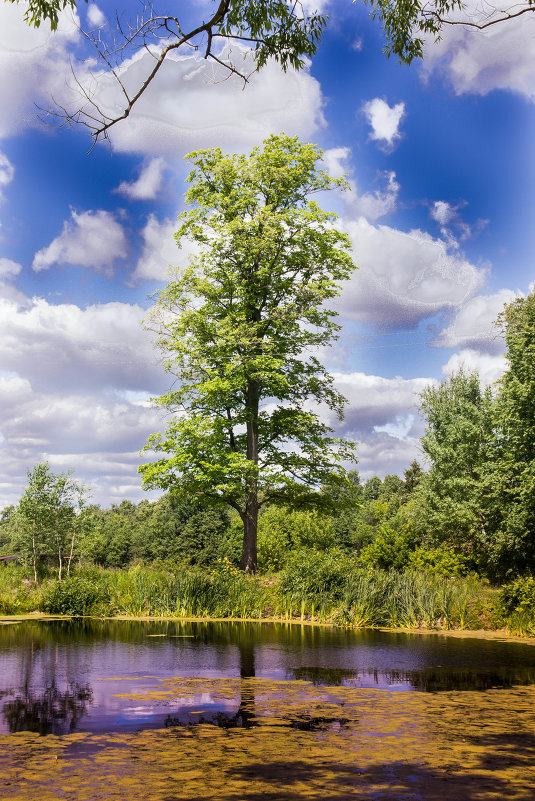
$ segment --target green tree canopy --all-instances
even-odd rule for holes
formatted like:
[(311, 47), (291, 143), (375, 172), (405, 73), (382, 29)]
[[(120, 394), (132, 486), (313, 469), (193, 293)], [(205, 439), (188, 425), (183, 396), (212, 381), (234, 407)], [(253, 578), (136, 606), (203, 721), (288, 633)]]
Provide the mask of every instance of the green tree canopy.
[(145, 486), (167, 489), (192, 497), (199, 495), (235, 508), (244, 523), (242, 568), (256, 572), (257, 512), (264, 503), (328, 506), (331, 498), (317, 491), (321, 483), (346, 480), (339, 462), (352, 457), (352, 445), (336, 440), (316, 409), (319, 404), (341, 416), (344, 401), (313, 351), (333, 340), (339, 330), (326, 303), (339, 293), (339, 283), (353, 271), (349, 239), (334, 226), (335, 215), (323, 211), (309, 196), (344, 183), (331, 178), (318, 166), (323, 153), (317, 147), (283, 135), (268, 137), (262, 149), (256, 148), (248, 155), (225, 155), (217, 148), (189, 154), (194, 167), (188, 179), (192, 187), (185, 198), (194, 208), (183, 213), (176, 238), (179, 245), (185, 238), (197, 244), (201, 251), (159, 295), (149, 323), (156, 328), (167, 370), (177, 377), (177, 386), (156, 401), (160, 406), (174, 414), (165, 434), (153, 434), (147, 447), (165, 456), (140, 468)]
[(482, 483), (489, 457), (489, 449), (493, 440), (493, 423), (492, 396), (490, 390), (482, 391), (477, 372), (468, 373), (461, 369), (436, 386), (429, 386), (420, 394), (421, 408), (427, 420), (427, 428), (421, 442), (430, 463), (430, 471), (420, 480), (421, 516), (428, 538), (431, 542), (452, 544), (472, 554), (482, 547), (486, 540), (487, 530), (482, 491)]

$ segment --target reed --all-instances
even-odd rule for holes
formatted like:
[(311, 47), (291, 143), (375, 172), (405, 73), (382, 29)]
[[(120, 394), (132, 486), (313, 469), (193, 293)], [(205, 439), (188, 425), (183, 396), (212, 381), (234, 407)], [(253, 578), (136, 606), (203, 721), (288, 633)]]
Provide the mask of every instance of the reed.
[[(22, 566), (10, 566), (0, 569), (0, 614), (26, 613), (36, 609), (55, 614), (106, 616), (116, 615), (260, 619), (268, 617), (279, 619), (310, 619), (353, 627), (454, 628), (479, 627), (497, 593), (475, 577), (447, 577), (423, 571), (388, 571), (361, 567), (354, 559), (335, 549), (322, 552), (306, 549), (291, 555), (283, 571), (269, 578), (246, 575), (225, 560), (210, 569), (179, 565), (134, 566), (127, 570), (95, 568), (79, 570), (62, 582), (47, 577), (37, 588), (29, 579)], [(497, 613), (494, 618), (508, 624), (511, 631), (529, 633), (535, 631), (535, 616), (531, 604), (525, 603), (519, 610), (515, 595), (500, 618)]]

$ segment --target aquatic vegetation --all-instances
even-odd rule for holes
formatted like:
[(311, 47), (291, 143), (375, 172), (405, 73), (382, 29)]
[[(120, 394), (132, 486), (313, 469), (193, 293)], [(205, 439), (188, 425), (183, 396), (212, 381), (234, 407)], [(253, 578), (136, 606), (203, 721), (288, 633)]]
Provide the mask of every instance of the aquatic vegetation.
[(353, 627), (472, 628), (507, 625), (511, 631), (528, 634), (534, 630), (535, 613), (527, 595), (520, 598), (520, 587), (499, 592), (474, 576), (443, 576), (435, 572), (363, 569), (355, 559), (338, 549), (322, 551), (302, 549), (292, 554), (282, 572), (268, 577), (246, 575), (225, 559), (212, 568), (187, 565), (134, 565), (127, 570), (93, 567), (74, 570), (69, 578), (61, 582), (49, 575), (36, 587), (27, 575), (27, 568), (19, 565), (0, 568), (0, 615), (23, 614), (37, 610), (49, 614), (108, 616), (116, 615), (251, 619), (310, 620)]
[(5, 801), (54, 801), (58, 798), (121, 801), (128, 798), (142, 798), (148, 801), (208, 799), (231, 801), (273, 799), (292, 801), (305, 798), (338, 799), (354, 798), (374, 800), (425, 798), (432, 801), (445, 798), (484, 801), (505, 798), (515, 801), (531, 801), (535, 790), (535, 687), (477, 692), (430, 694), (359, 689), (346, 687), (318, 688), (304, 682), (276, 682), (254, 679), (174, 679), (161, 686), (167, 697), (194, 697), (201, 689), (225, 699), (245, 714), (245, 724), (227, 727), (201, 722), (193, 706), (190, 724), (133, 733), (79, 734), (41, 737), (28, 731), (0, 737), (0, 793)]

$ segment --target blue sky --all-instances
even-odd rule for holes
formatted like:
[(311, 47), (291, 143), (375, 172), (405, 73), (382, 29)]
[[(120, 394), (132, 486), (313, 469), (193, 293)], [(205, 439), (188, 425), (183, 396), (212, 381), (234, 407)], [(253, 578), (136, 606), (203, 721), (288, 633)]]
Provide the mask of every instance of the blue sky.
[[(344, 422), (330, 421), (340, 434), (357, 440), (361, 475), (402, 473), (413, 458), (421, 458), (418, 441), (423, 429), (416, 407), (418, 391), (462, 365), (480, 371), (482, 382), (495, 382), (504, 368), (503, 343), (491, 323), (505, 303), (528, 291), (535, 277), (532, 262), (535, 234), (532, 216), (535, 170), (531, 146), (535, 131), (535, 26), (527, 16), (481, 33), (450, 27), (439, 44), (427, 43), (425, 60), (407, 67), (385, 58), (380, 27), (368, 17), (366, 7), (343, 0), (308, 2), (330, 16), (319, 53), (302, 73), (284, 73), (272, 62), (244, 90), (237, 78), (221, 82), (218, 70), (193, 54), (170, 61), (129, 120), (113, 129), (111, 143), (90, 149), (89, 133), (81, 127), (54, 129), (40, 122), (38, 108), (76, 104), (70, 62), (82, 80), (88, 80), (87, 52), (77, 27), (106, 26), (118, 5), (107, 2), (80, 6), (78, 21), (65, 12), (58, 33), (29, 29), (23, 22), (24, 5), (0, 4), (0, 406), (0, 507), (17, 500), (25, 483), (25, 470), (46, 457), (55, 470), (74, 470), (100, 504), (144, 497), (137, 470), (146, 436), (165, 424), (147, 400), (169, 385), (147, 333), (140, 325), (151, 294), (165, 283), (168, 265), (181, 263), (171, 235), (184, 192), (185, 156), (191, 149), (216, 146), (231, 152), (248, 151), (270, 133), (286, 132), (320, 144), (332, 175), (347, 173), (351, 191), (325, 196), (322, 204), (336, 210), (352, 241), (355, 261), (360, 266), (336, 303), (343, 329), (338, 343), (322, 355), (349, 401)], [(98, 101), (114, 104), (117, 96), (103, 70), (94, 85)], [(134, 58), (124, 66), (127, 81), (147, 69), (146, 59)], [(198, 18), (210, 2), (181, 3), (191, 18)], [(137, 10), (135, 3), (124, 3), (125, 17)]]

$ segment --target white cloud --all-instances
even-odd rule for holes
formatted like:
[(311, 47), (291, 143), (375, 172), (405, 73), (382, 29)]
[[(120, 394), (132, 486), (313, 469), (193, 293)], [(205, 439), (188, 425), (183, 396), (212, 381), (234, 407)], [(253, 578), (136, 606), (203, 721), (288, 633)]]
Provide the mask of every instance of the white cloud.
[(353, 243), (354, 262), (361, 268), (355, 271), (334, 305), (339, 313), (347, 319), (358, 320), (382, 329), (408, 328), (439, 311), (460, 306), (480, 288), (485, 278), (485, 273), (448, 247), (445, 242), (418, 230), (405, 233), (387, 226), (373, 226), (362, 217), (358, 221), (346, 223), (345, 227)]
[(147, 164), (143, 168), (137, 180), (130, 182), (123, 181), (114, 191), (127, 197), (132, 200), (144, 200), (155, 199), (161, 187), (165, 163), (164, 158), (154, 158)]
[(377, 432), (360, 440), (358, 448), (358, 471), (362, 481), (377, 475), (382, 478), (387, 474), (395, 474), (402, 475), (414, 459), (422, 465), (424, 457), (418, 437), (414, 436), (400, 438), (384, 432)]
[(343, 193), (342, 198), (347, 209), (346, 216), (355, 217), (363, 216), (370, 221), (374, 221), (387, 214), (393, 213), (396, 208), (398, 195), (400, 188), (394, 171), (385, 171), (377, 176), (384, 181), (385, 185), (384, 189), (378, 189), (372, 192), (359, 193), (357, 182), (352, 175), (352, 167), (349, 162), (351, 155), (351, 149), (347, 147), (339, 147), (326, 150), (323, 156), (324, 167), (331, 177), (338, 178), (345, 175), (350, 190)]
[(131, 284), (141, 280), (148, 280), (165, 281), (168, 277), (169, 267), (177, 264), (181, 253), (174, 239), (174, 233), (176, 229), (176, 223), (168, 219), (160, 222), (154, 215), (150, 215), (142, 232), (143, 242), (143, 248), (131, 278)]
[(495, 324), (498, 315), (503, 309), (505, 304), (511, 303), (519, 294), (507, 289), (503, 289), (492, 295), (479, 295), (470, 299), (460, 308), (455, 317), (448, 327), (443, 329), (432, 344), (441, 347), (459, 347), (484, 351), (491, 354), (498, 354), (504, 351), (504, 341), (500, 331)]
[[(495, 89), (508, 89), (520, 93), (535, 101), (535, 15), (529, 14), (518, 18), (496, 24), (483, 31), (471, 28), (443, 25), (441, 42), (435, 43), (430, 39), (426, 46), (423, 73), (426, 78), (433, 70), (445, 72), (452, 84), (457, 94), (470, 93), (485, 95)], [(468, 0), (461, 11), (452, 12), (451, 17), (457, 20), (462, 19), (479, 22), (502, 15), (498, 8), (482, 0)]]
[(348, 147), (338, 147), (325, 150), (323, 154), (323, 160), (325, 169), (330, 176), (336, 179), (348, 174), (351, 170), (348, 162), (351, 155), (351, 149)]
[(389, 171), (382, 174), (387, 186), (382, 190), (379, 189), (373, 192), (367, 192), (363, 194), (359, 194), (355, 184), (352, 185), (351, 190), (346, 199), (348, 208), (351, 212), (351, 216), (363, 217), (372, 222), (388, 214), (392, 213), (396, 210), (398, 197), (400, 186), (397, 181), (395, 172)]
[(456, 209), (447, 202), (443, 201), (435, 201), (430, 210), (430, 214), (431, 218), (438, 222), (441, 226), (445, 226), (449, 224), (455, 216)]
[(151, 335), (140, 326), (145, 311), (138, 306), (117, 302), (93, 305), (83, 309), (71, 304), (52, 305), (43, 299), (30, 300), (22, 308), (15, 302), (4, 299), (0, 301), (0, 363), (4, 369), (20, 373), (40, 392), (97, 392), (112, 389), (122, 390), (127, 389), (158, 393), (169, 385), (159, 362), (158, 354), (152, 346)]
[(372, 129), (370, 136), (372, 140), (377, 141), (391, 148), (400, 136), (399, 129), (400, 122), (405, 114), (405, 104), (401, 102), (392, 107), (389, 106), (387, 102), (380, 98), (376, 98), (365, 103), (363, 107), (364, 112)]
[(404, 436), (413, 431), (416, 416), (417, 396), (433, 379), (427, 378), (404, 379), (400, 377), (389, 378), (357, 372), (349, 373), (332, 372), (335, 386), (348, 400), (343, 421), (336, 423), (334, 416), (329, 422), (339, 433), (351, 439), (379, 432), (389, 425), (391, 431), (402, 431)]
[(61, 97), (64, 90), (65, 76), (70, 70), (68, 50), (70, 45), (78, 39), (77, 18), (69, 11), (61, 12), (57, 31), (52, 34), (46, 23), (38, 28), (28, 26), (23, 18), (25, 9), (24, 4), (0, 3), (0, 73), (2, 77), (0, 84), (0, 137), (16, 135), (26, 126), (39, 124), (34, 103), (47, 107), (50, 101), (50, 96)]
[(0, 377), (0, 407), (2, 411), (2, 441), (0, 445), (0, 507), (17, 501), (26, 482), (25, 471), (41, 460), (48, 459), (53, 469), (62, 471), (74, 469), (76, 478), (91, 484), (95, 501), (107, 504), (127, 497), (140, 499), (143, 494), (137, 469), (140, 462), (147, 459), (139, 457), (139, 449), (144, 446), (149, 434), (162, 427), (161, 411), (95, 395), (46, 393), (35, 391), (27, 379), (18, 377), (10, 378)]
[(96, 3), (89, 3), (87, 10), (87, 18), (89, 25), (93, 28), (97, 28), (102, 26), (106, 24), (106, 17)]
[(71, 220), (64, 222), (62, 233), (47, 246), (36, 253), (32, 265), (34, 271), (39, 272), (47, 269), (56, 264), (67, 264), (93, 268), (107, 275), (112, 275), (114, 261), (118, 258), (125, 258), (128, 252), (127, 243), (123, 228), (111, 212), (100, 210), (79, 213), (71, 211)]
[(11, 279), (19, 275), (22, 269), (22, 265), (14, 261), (7, 258), (0, 258), (0, 280)]
[(0, 152), (0, 199), (2, 199), (3, 192), (4, 188), (10, 184), (13, 179), (14, 175), (14, 167), (4, 153)]
[[(219, 146), (223, 149), (244, 150), (260, 142), (271, 133), (283, 130), (288, 134), (309, 137), (325, 124), (322, 112), (322, 99), (320, 85), (305, 69), (299, 72), (289, 69), (285, 74), (276, 62), (271, 61), (258, 73), (254, 72), (252, 52), (235, 45), (226, 47), (220, 56), (223, 60), (230, 55), (239, 68), (251, 74), (249, 84), (244, 88), (242, 79), (232, 76), (220, 65), (197, 56), (170, 54), (148, 91), (142, 96), (125, 123), (119, 123), (109, 131), (115, 150), (148, 154), (186, 153), (193, 149)], [(93, 75), (78, 75), (81, 81), (105, 113), (111, 116), (123, 111), (123, 94), (110, 72), (97, 69)], [(154, 65), (152, 54), (140, 50), (117, 71), (129, 92), (133, 92), (144, 80)], [(62, 93), (66, 104), (74, 108), (81, 103), (79, 97), (72, 88), (70, 94)]]
[(442, 368), (444, 374), (449, 375), (454, 372), (457, 372), (461, 367), (468, 371), (478, 371), (481, 383), (486, 386), (490, 385), (500, 378), (507, 367), (507, 362), (503, 354), (497, 355), (486, 353), (482, 353), (474, 349), (466, 348), (451, 356), (447, 363)]
[(404, 379), (400, 377), (389, 378), (357, 372), (349, 373), (334, 372), (335, 386), (348, 400), (343, 421), (339, 422), (333, 415), (328, 421), (338, 436), (357, 442), (358, 471), (363, 479), (376, 475), (383, 476), (387, 473), (402, 473), (414, 458), (422, 460), (419, 438), (424, 432), (424, 424), (418, 410), (418, 395), (426, 387), (435, 381), (429, 378)]

